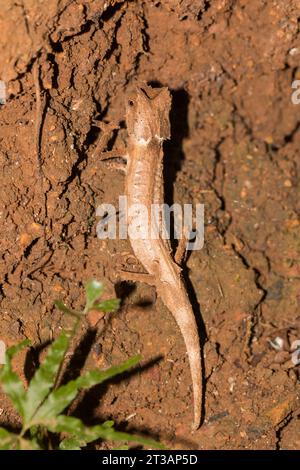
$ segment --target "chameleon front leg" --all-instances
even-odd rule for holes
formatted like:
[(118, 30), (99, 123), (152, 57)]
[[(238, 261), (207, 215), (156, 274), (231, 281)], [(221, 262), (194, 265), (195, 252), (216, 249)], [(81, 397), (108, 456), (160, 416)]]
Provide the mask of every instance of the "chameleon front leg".
[(105, 149), (114, 132), (120, 128), (115, 122), (107, 123), (103, 121), (98, 121), (94, 120), (92, 124), (94, 125), (92, 126), (98, 127), (101, 131), (100, 137), (96, 145), (96, 147), (92, 155), (96, 155), (101, 154), (101, 152)]
[(114, 123), (109, 123), (93, 121), (93, 125), (101, 129), (102, 133), (93, 155), (94, 156), (100, 156), (100, 160), (108, 164), (109, 168), (124, 171), (126, 170), (127, 156), (127, 152), (125, 147), (118, 150), (104, 151), (105, 148), (107, 148), (108, 143), (112, 136), (114, 131), (119, 130), (120, 126)]

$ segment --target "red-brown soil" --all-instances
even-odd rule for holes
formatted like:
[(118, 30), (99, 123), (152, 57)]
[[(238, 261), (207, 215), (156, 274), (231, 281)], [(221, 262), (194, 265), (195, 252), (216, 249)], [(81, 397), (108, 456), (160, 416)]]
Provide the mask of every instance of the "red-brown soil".
[[(115, 271), (130, 248), (128, 241), (100, 241), (96, 235), (96, 208), (101, 202), (116, 203), (123, 190), (124, 176), (99, 160), (102, 151), (121, 148), (126, 142), (124, 103), (127, 91), (136, 81), (168, 86), (173, 95), (172, 138), (166, 146), (166, 185), (173, 202), (205, 203), (205, 248), (192, 253), (187, 263), (190, 282), (200, 306), (205, 341), (205, 422), (197, 432), (192, 433), (192, 388), (185, 347), (176, 324), (151, 287), (139, 283), (125, 296), (119, 313), (100, 319), (85, 367), (106, 367), (140, 352), (145, 362), (154, 360), (153, 365), (80, 399), (76, 411), (88, 423), (112, 417), (120, 429), (149, 433), (174, 449), (300, 449), (299, 392), (299, 366), (293, 365), (289, 351), (293, 341), (300, 338), (300, 208), (299, 107), (291, 103), (292, 81), (300, 77), (299, 3), (295, 0), (139, 0), (135, 1), (113, 0), (2, 0), (0, 12), (0, 79), (7, 84), (8, 100), (0, 108), (0, 213), (1, 217), (0, 338), (10, 344), (28, 337), (38, 346), (54, 338), (67, 321), (52, 305), (58, 297), (76, 309), (83, 305), (83, 284), (89, 277), (106, 281), (108, 295), (114, 295)], [(1, 395), (1, 422), (14, 424), (17, 419), (5, 397)], [(109, 140), (93, 121), (120, 124)], [(276, 351), (269, 342), (279, 336), (285, 340), (285, 351)], [(116, 293), (124, 294), (126, 290), (119, 286)]]

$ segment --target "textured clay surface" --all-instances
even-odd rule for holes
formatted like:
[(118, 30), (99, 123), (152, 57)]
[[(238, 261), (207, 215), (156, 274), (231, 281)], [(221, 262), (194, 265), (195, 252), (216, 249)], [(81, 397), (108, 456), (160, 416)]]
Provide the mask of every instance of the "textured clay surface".
[[(0, 105), (0, 216), (1, 220), (0, 295), (0, 337), (9, 345), (28, 337), (38, 349), (52, 339), (68, 321), (52, 305), (58, 297), (74, 308), (82, 307), (85, 281), (92, 278), (106, 281), (108, 296), (118, 294), (123, 300), (121, 309), (111, 316), (90, 319), (95, 328), (84, 368), (107, 367), (140, 352), (143, 357), (142, 367), (135, 372), (81, 396), (73, 406), (74, 412), (90, 424), (111, 417), (119, 429), (149, 434), (173, 449), (300, 449), (299, 368), (291, 360), (290, 348), (294, 340), (300, 339), (300, 206), (299, 107), (291, 103), (292, 81), (300, 78), (299, 2), (295, 0), (143, 0), (9, 0), (0, 2), (0, 79), (7, 84), (7, 103)], [(129, 89), (138, 81), (170, 88), (173, 98), (171, 115), (172, 137), (165, 147), (167, 196), (171, 202), (205, 204), (205, 242), (202, 250), (191, 253), (187, 262), (190, 291), (201, 307), (196, 312), (205, 346), (205, 421), (198, 431), (191, 433), (192, 395), (190, 374), (184, 344), (174, 320), (156, 296), (154, 289), (144, 284), (127, 286), (116, 284), (115, 271), (129, 261), (130, 246), (126, 240), (100, 241), (96, 235), (96, 208), (101, 202), (116, 204), (124, 186), (124, 175), (100, 160), (102, 152), (124, 148), (127, 136), (124, 120), (124, 100)], [(15, 425), (18, 418), (2, 394), (0, 422)], [(271, 344), (277, 336), (284, 340), (283, 350), (277, 351)], [(25, 358), (21, 356), (15, 366), (22, 372)]]

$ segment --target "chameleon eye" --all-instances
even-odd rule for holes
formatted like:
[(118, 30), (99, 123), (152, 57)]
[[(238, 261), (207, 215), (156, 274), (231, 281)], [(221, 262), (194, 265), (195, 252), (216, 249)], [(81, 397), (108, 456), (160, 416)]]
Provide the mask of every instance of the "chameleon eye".
[(131, 99), (128, 103), (130, 107), (131, 105), (131, 107), (134, 106), (134, 103)]

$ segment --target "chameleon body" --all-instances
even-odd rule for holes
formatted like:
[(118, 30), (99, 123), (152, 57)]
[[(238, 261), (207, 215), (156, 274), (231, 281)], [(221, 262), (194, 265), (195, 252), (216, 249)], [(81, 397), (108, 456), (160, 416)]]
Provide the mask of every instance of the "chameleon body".
[[(138, 223), (150, 227), (151, 223), (150, 217), (152, 204), (160, 204), (164, 202), (163, 161), (163, 141), (170, 138), (170, 128), (169, 115), (171, 104), (171, 97), (167, 88), (154, 89), (148, 86), (143, 86), (135, 90), (130, 96), (126, 104), (126, 118), (129, 140), (127, 152), (127, 163), (125, 189), (128, 207), (137, 204), (143, 204), (147, 210)], [(137, 223), (134, 215), (128, 216), (129, 237), (133, 252), (148, 274), (149, 283), (156, 287), (157, 294), (173, 316), (176, 321), (185, 342), (191, 372), (194, 400), (194, 419), (193, 428), (197, 429), (200, 425), (202, 404), (202, 378), (200, 345), (198, 331), (193, 311), (182, 276), (180, 266), (174, 261), (168, 241), (160, 236), (155, 240), (150, 237), (138, 238), (130, 235), (130, 226)], [(147, 282), (147, 275), (143, 275), (143, 282)], [(161, 218), (160, 224), (165, 223)]]

